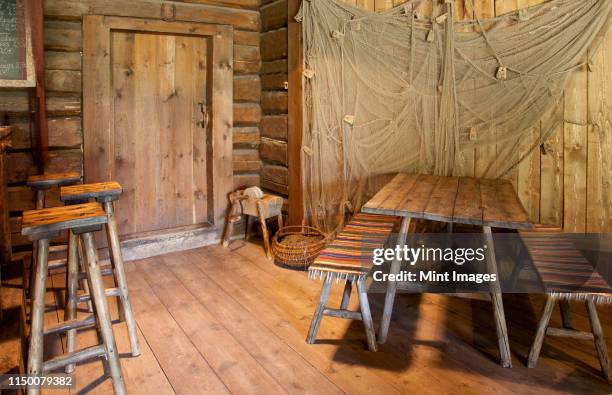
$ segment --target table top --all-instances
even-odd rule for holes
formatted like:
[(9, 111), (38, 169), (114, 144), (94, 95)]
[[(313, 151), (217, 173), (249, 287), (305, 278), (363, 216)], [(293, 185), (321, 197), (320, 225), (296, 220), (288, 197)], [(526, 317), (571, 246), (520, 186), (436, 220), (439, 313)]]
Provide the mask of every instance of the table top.
[(512, 229), (529, 228), (533, 227), (511, 183), (506, 180), (497, 180), (466, 177), (448, 177), (431, 175), (399, 173), (362, 207), (362, 212), (401, 216), (447, 222), (451, 222)]

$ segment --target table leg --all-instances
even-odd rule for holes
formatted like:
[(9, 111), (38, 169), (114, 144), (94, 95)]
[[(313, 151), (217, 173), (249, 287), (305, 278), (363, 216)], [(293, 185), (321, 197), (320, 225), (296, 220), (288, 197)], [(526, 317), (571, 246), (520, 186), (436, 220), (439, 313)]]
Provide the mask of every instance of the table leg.
[(491, 300), (493, 304), (494, 316), (500, 353), (502, 367), (512, 367), (511, 357), (504, 310), (498, 271), (491, 229), (491, 226), (483, 226), (483, 230), (488, 251), (486, 265), (488, 274), (496, 274), (498, 280), (491, 283)]
[[(390, 281), (387, 286), (383, 314), (379, 331), (378, 342), (383, 345), (386, 341), (390, 323), (397, 286), (397, 281)], [(403, 217), (401, 225), (400, 232), (398, 236), (397, 244), (402, 246), (406, 244), (406, 239), (410, 224), (410, 217)], [(397, 259), (392, 262), (390, 270), (390, 274), (399, 274), (401, 267), (401, 262)]]

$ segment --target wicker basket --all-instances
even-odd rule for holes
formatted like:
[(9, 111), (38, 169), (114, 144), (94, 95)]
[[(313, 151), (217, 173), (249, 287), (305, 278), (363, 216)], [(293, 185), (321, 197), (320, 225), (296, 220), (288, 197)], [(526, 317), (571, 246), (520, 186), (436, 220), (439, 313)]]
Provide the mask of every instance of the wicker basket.
[(315, 228), (307, 226), (287, 226), (282, 228), (273, 236), (271, 249), (277, 265), (297, 270), (307, 270), (319, 253), (327, 243), (327, 236), (322, 232)]

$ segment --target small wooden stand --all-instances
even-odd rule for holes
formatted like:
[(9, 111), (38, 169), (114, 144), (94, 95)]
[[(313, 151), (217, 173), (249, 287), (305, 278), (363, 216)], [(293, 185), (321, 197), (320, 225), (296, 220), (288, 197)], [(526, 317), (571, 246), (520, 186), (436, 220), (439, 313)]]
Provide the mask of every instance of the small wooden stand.
[[(282, 209), (283, 201), (282, 197), (266, 194), (261, 198), (253, 198), (246, 195), (240, 190), (230, 194), (229, 198), (230, 202), (230, 206), (227, 213), (225, 228), (222, 240), (222, 245), (227, 248), (232, 232), (233, 224), (241, 218), (241, 215), (245, 215), (246, 223), (246, 233), (245, 238), (249, 239), (249, 216), (253, 216), (259, 218), (261, 228), (264, 241), (264, 248), (268, 259), (272, 259), (272, 256), (269, 241), (269, 235), (266, 224), (268, 218), (276, 217), (278, 222), (279, 229), (283, 227)], [(236, 211), (240, 210), (241, 214)]]

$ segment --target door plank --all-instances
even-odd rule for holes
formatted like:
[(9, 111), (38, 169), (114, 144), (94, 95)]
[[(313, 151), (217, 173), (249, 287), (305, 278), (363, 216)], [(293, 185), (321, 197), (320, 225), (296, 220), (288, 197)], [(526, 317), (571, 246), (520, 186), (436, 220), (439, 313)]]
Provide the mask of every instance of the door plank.
[[(135, 33), (131, 32), (113, 32), (112, 46), (113, 61), (112, 68), (113, 80), (114, 118), (114, 130), (126, 131), (135, 130), (135, 124), (133, 116), (136, 107), (135, 78), (133, 64)], [(123, 191), (121, 198), (121, 204), (116, 204), (116, 216), (119, 220), (118, 224), (121, 234), (129, 234), (137, 232), (135, 223), (137, 219), (134, 215), (135, 205), (135, 187), (133, 182), (125, 182), (125, 180), (134, 180), (136, 165), (133, 150), (137, 142), (133, 133), (122, 133), (120, 138), (113, 138), (109, 144), (113, 150), (114, 166), (111, 166), (110, 180), (121, 180)]]

